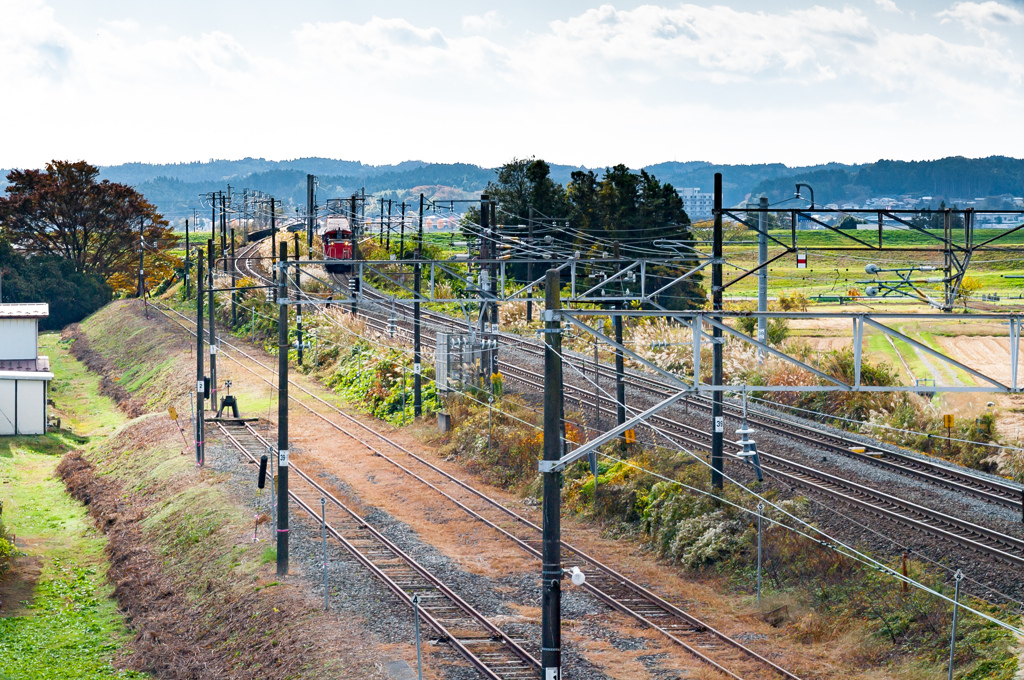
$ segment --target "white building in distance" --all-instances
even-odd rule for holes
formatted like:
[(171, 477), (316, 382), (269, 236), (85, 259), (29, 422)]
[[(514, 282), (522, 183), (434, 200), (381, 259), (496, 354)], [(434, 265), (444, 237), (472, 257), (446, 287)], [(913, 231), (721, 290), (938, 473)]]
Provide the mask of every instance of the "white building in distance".
[(55, 376), (50, 370), (48, 357), (38, 355), (38, 320), (48, 317), (48, 303), (2, 303), (0, 307), (0, 435), (40, 435), (46, 432), (48, 383)]
[(702, 221), (712, 219), (713, 215), (714, 201), (714, 195), (711, 193), (702, 193), (699, 188), (682, 188), (677, 190), (678, 193), (683, 202), (684, 209), (692, 222)]

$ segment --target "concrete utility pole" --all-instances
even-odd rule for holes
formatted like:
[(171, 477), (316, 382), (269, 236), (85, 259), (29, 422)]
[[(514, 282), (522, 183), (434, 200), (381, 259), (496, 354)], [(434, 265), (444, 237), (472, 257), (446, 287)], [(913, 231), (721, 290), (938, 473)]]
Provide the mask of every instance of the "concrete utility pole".
[[(529, 252), (530, 256), (527, 265), (527, 275), (528, 283), (532, 283), (534, 279), (533, 276), (533, 261), (536, 256), (533, 246), (533, 230), (535, 210), (532, 204), (529, 208), (528, 231), (528, 241), (530, 248)], [(532, 306), (533, 291), (529, 290), (526, 305), (526, 322), (530, 323), (532, 320), (533, 304)]]
[(237, 327), (237, 291), (235, 290), (237, 286), (235, 248), (235, 228), (231, 226), (230, 235), (231, 240), (230, 249), (230, 262), (231, 284), (232, 289), (231, 296), (231, 322), (232, 328)]
[[(499, 324), (499, 306), (497, 298), (498, 294), (504, 291), (497, 291), (500, 284), (498, 276), (498, 264), (492, 260), (497, 260), (499, 252), (498, 248), (501, 238), (500, 226), (497, 221), (496, 214), (496, 201), (491, 201), (489, 205), (490, 209), (490, 222), (494, 239), (491, 248), (491, 256), (492, 262), (489, 266), (491, 271), (491, 281), (492, 289), (495, 293), (495, 297), (491, 304), (491, 325), (492, 333), (497, 333)], [(494, 367), (497, 348), (496, 343), (491, 356), (492, 364), (492, 372)]]
[(285, 301), (288, 295), (287, 278), (284, 271), (287, 260), (287, 243), (280, 243), (280, 271), (277, 290), (279, 300), (278, 337), (279, 360), (278, 365), (279, 386), (278, 393), (278, 504), (277, 508), (278, 522), (276, 547), (277, 551), (276, 563), (278, 576), (287, 576), (289, 567), (288, 540), (289, 525), (288, 516), (288, 470), (289, 466), (288, 411), (288, 307)]
[(277, 269), (275, 259), (275, 254), (277, 253), (276, 230), (276, 205), (274, 197), (271, 197), (270, 202), (271, 257), (272, 280), (277, 283)]
[[(561, 626), (560, 605), (560, 583), (562, 575), (560, 552), (560, 490), (561, 472), (543, 472), (542, 573), (542, 658), (543, 678), (560, 679), (560, 630)], [(545, 324), (544, 400), (543, 431), (543, 460), (558, 461), (562, 454), (562, 406), (563, 392), (560, 323), (553, 313), (560, 308), (560, 271), (550, 268), (546, 273), (545, 288), (546, 299)]]
[(216, 237), (217, 219), (216, 220), (217, 200), (218, 192), (211, 192), (210, 196), (211, 200), (211, 228), (210, 241), (215, 241)]
[(226, 274), (228, 265), (227, 258), (227, 198), (225, 194), (221, 192), (221, 245), (220, 254), (222, 262), (222, 269)]
[[(422, 415), (421, 384), (421, 337), (420, 304), (421, 276), (420, 252), (418, 249), (414, 254), (414, 296), (413, 309), (414, 335), (413, 339), (414, 363), (414, 375), (413, 379), (414, 395), (414, 417), (419, 419)], [(421, 197), (421, 211), (420, 215), (422, 223), (422, 194)]]
[(424, 194), (421, 193), (419, 197), (418, 241), (417, 248), (419, 256), (422, 257), (423, 249), (423, 240), (424, 232), (423, 234), (424, 220)]
[[(624, 372), (624, 356), (621, 349), (616, 348), (615, 359), (616, 381), (615, 385), (616, 391), (617, 421), (618, 426), (626, 422), (626, 416)], [(623, 319), (620, 314), (613, 317), (613, 325), (615, 336), (615, 342), (621, 346), (623, 342)], [(613, 245), (613, 257), (617, 260), (620, 256), (620, 244), (616, 241)], [(624, 306), (620, 303), (615, 303), (614, 307), (621, 311)], [(616, 261), (616, 267), (621, 269), (621, 263)]]
[(196, 458), (196, 465), (203, 465), (204, 461), (205, 377), (204, 373), (203, 344), (204, 301), (203, 294), (203, 253), (201, 247), (197, 252), (197, 310), (196, 333), (197, 349), (196, 353), (197, 365), (197, 384), (195, 434)]
[(400, 248), (399, 259), (404, 259), (404, 241), (406, 217), (406, 203), (402, 201), (401, 208), (400, 235)]
[[(723, 248), (722, 195), (722, 173), (714, 173), (714, 213), (712, 279), (712, 297), (713, 311), (723, 311), (723, 272), (722, 268)], [(712, 396), (712, 487), (719, 490), (723, 488), (723, 473), (724, 469), (723, 446), (724, 440), (723, 393), (716, 389)], [(713, 330), (713, 375), (712, 384), (715, 388), (723, 384), (722, 330), (716, 326)], [(721, 317), (713, 317), (716, 322), (721, 323)], [(697, 333), (701, 330), (695, 327), (693, 332)]]
[(356, 263), (359, 258), (358, 245), (358, 231), (356, 223), (356, 216), (357, 194), (354, 193), (350, 199), (350, 220), (351, 244), (351, 252), (352, 262), (350, 276), (356, 277), (357, 289), (353, 294), (351, 308), (351, 312), (353, 316), (357, 315), (358, 309), (357, 303), (358, 291), (358, 286), (362, 285), (358, 280), (358, 271)]
[(189, 220), (185, 219), (186, 245), (185, 256), (184, 260), (185, 270), (184, 291), (186, 301), (190, 296), (190, 245), (189, 224)]
[[(302, 319), (302, 305), (297, 303), (296, 305), (297, 315), (296, 331), (298, 364), (302, 366), (304, 357), (303, 346)], [(298, 233), (294, 233), (294, 251), (296, 264), (294, 281), (297, 301), (301, 296), (300, 271), (298, 264), (300, 258)]]
[[(768, 240), (767, 236), (768, 222), (768, 199), (765, 195), (759, 199), (759, 208), (763, 211), (758, 213), (758, 227), (759, 231), (758, 242), (759, 264), (761, 268), (758, 274), (758, 312), (766, 312), (768, 308), (767, 294), (768, 288), (768, 268), (764, 264), (768, 258)], [(758, 332), (757, 339), (763, 343), (767, 343), (767, 319), (764, 315), (758, 318)], [(764, 360), (764, 351), (760, 350), (758, 354), (760, 361)]]
[(491, 374), (492, 363), (488, 346), (490, 338), (490, 306), (489, 299), (494, 283), (491, 279), (491, 270), (486, 261), (492, 257), (492, 246), (490, 236), (490, 221), (489, 198), (488, 194), (482, 194), (480, 200), (481, 238), (480, 258), (482, 261), (480, 266), (481, 298), (481, 335), (482, 347), (480, 368), (485, 387), (490, 392), (492, 387)]
[(315, 227), (316, 214), (315, 197), (315, 176), (311, 174), (307, 174), (307, 247), (312, 255), (313, 234)]
[(208, 245), (208, 264), (209, 274), (208, 297), (210, 369), (210, 389), (209, 396), (212, 410), (216, 411), (218, 403), (217, 398), (217, 377), (216, 362), (217, 344), (215, 328), (215, 286), (214, 273), (215, 269), (213, 240), (209, 240)]
[(138, 294), (139, 298), (144, 298), (145, 292), (144, 265), (144, 248), (145, 244), (144, 239), (144, 219), (140, 218), (140, 241), (139, 264), (138, 287)]

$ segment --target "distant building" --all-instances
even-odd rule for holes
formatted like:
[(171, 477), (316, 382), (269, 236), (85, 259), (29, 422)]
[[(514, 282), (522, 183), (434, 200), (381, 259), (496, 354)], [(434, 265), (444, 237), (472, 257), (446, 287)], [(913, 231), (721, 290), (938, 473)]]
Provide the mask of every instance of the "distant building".
[(44, 434), (46, 430), (48, 382), (54, 377), (50, 370), (48, 357), (38, 355), (38, 320), (48, 317), (48, 303), (5, 303), (0, 305), (0, 369), (0, 435), (33, 435)]
[(692, 222), (707, 220), (713, 218), (714, 195), (710, 193), (702, 193), (699, 188), (682, 188), (677, 190), (679, 195), (683, 202), (684, 209)]

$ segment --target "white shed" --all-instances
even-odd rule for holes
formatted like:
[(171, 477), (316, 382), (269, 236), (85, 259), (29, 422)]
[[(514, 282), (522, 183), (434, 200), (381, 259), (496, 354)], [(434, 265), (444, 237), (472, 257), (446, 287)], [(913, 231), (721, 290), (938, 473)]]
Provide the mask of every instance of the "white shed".
[(0, 435), (35, 435), (45, 433), (47, 418), (46, 414), (48, 383), (55, 376), (50, 371), (49, 358), (38, 354), (38, 320), (48, 316), (48, 305), (44, 303), (0, 303)]

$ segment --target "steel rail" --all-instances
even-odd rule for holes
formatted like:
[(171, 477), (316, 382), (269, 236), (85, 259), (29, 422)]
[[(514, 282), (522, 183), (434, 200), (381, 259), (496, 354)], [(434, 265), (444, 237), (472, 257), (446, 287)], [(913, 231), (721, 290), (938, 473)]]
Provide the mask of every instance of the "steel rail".
[[(585, 562), (581, 566), (591, 566), (614, 584), (660, 610), (662, 614), (677, 617), (691, 629), (685, 631), (656, 623), (650, 617), (625, 604), (622, 597), (616, 597), (591, 584), (586, 589), (611, 607), (634, 618), (664, 635), (706, 664), (733, 678), (742, 678), (681, 639), (680, 634), (698, 635), (705, 634), (729, 646), (755, 663), (767, 666), (772, 672), (790, 680), (800, 680), (799, 677), (638, 584), (569, 543), (562, 541), (563, 547)], [(364, 424), (296, 383), (289, 381), (294, 387), (352, 422), (475, 496), (537, 534), (541, 532), (540, 527), (469, 485)], [(417, 480), (442, 494), (471, 516), (496, 530), (532, 555), (539, 558), (539, 552), (526, 541), (508, 532), (380, 451), (346, 430), (290, 394), (296, 403), (331, 426), (356, 440), (375, 454)], [(229, 343), (222, 341), (221, 344), (240, 354), (273, 375), (276, 371)], [(222, 350), (221, 354), (268, 383), (274, 384)], [(167, 309), (187, 320), (189, 319), (172, 309)]]
[[(325, 489), (314, 481), (298, 467), (291, 463), (290, 469), (334, 505), (342, 510), (360, 531), (368, 533), (374, 541), (415, 571), (424, 582), (441, 594), (472, 621), (486, 631), (491, 641), (507, 648), (532, 671), (530, 676), (521, 675), (520, 669), (504, 668), (500, 670), (512, 670), (516, 675), (501, 674), (481, 659), (462, 642), (467, 636), (460, 637), (441, 622), (430, 610), (433, 605), (419, 605), (419, 615), (477, 669), (486, 677), (495, 680), (508, 680), (512, 678), (535, 677), (539, 676), (540, 664), (533, 657), (481, 614), (456, 594), (434, 575)], [(413, 604), (409, 593), (384, 570), (331, 524), (326, 524), (327, 531), (366, 568), (386, 585), (403, 603), (412, 608)], [(217, 422), (218, 428), (238, 450), (246, 455), (252, 463), (258, 464), (257, 458), (228, 429), (223, 423)], [(312, 507), (291, 488), (288, 495), (316, 522), (321, 519)], [(249, 426), (244, 425), (248, 434), (261, 443), (260, 452), (271, 446)], [(422, 590), (421, 585), (411, 590)]]
[[(960, 546), (980, 552), (1017, 566), (1024, 566), (1024, 541), (856, 483), (766, 452), (759, 452), (762, 466), (772, 469), (774, 474), (789, 484), (811, 489), (831, 498), (839, 500)], [(702, 430), (660, 415), (655, 415), (648, 419), (659, 427), (683, 436), (686, 442), (701, 450), (706, 450), (708, 435)], [(575, 386), (566, 384), (567, 392), (580, 394), (573, 398), (584, 407), (593, 404), (593, 395)], [(528, 372), (513, 368), (508, 374), (513, 379), (536, 389), (543, 387), (529, 378)], [(729, 441), (728, 445), (736, 451), (742, 449), (737, 443)], [(614, 400), (601, 396), (601, 400), (614, 405)], [(1005, 549), (1016, 550), (1016, 554)]]
[[(908, 476), (944, 488), (965, 493), (989, 503), (1024, 512), (1024, 487), (983, 477), (942, 464), (883, 449), (877, 451), (882, 457), (850, 450), (854, 448), (871, 448), (872, 445), (815, 428), (809, 425), (764, 413), (760, 410), (748, 410), (747, 418), (780, 435), (819, 447), (872, 466)], [(641, 375), (631, 371), (626, 373), (624, 379), (632, 388), (662, 398), (674, 393), (671, 386), (653, 377)], [(519, 350), (539, 357), (543, 355), (543, 348), (538, 344), (511, 334), (501, 333), (502, 342), (513, 345)], [(576, 360), (567, 353), (566, 359), (582, 372), (593, 372), (593, 363), (580, 358)], [(685, 399), (689, 405), (709, 412), (711, 407), (704, 396)], [(448, 316), (429, 311), (428, 316), (456, 330), (460, 329)], [(602, 364), (598, 368), (598, 376), (614, 380), (615, 370)], [(742, 410), (735, 405), (725, 404), (725, 412), (736, 419), (742, 416)], [(391, 300), (377, 293), (378, 299)], [(499, 365), (511, 366), (499, 359)], [(400, 301), (395, 307), (405, 307)], [(371, 315), (361, 310), (360, 314)]]

